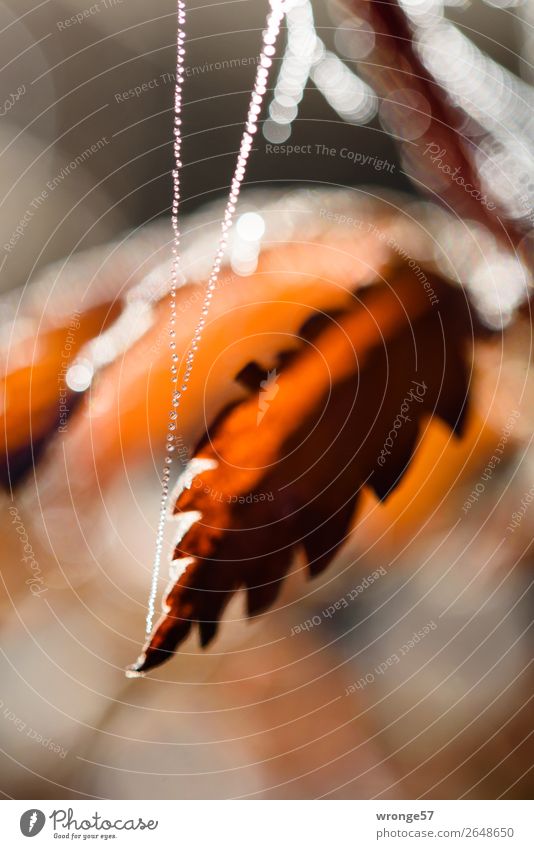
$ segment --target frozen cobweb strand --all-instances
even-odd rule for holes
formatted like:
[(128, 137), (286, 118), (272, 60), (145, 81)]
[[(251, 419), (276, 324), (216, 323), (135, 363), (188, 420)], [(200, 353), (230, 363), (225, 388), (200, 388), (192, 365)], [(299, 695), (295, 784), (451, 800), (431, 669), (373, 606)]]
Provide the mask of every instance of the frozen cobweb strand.
[(171, 279), (169, 331), (170, 335), (172, 396), (166, 438), (166, 453), (162, 475), (162, 490), (146, 622), (146, 636), (151, 634), (155, 608), (161, 563), (161, 558), (169, 495), (169, 483), (180, 403), (188, 387), (196, 354), (200, 343), (219, 275), (243, 180), (267, 87), (268, 76), (281, 23), (284, 16), (284, 0), (270, 0), (270, 10), (264, 31), (260, 58), (250, 99), (245, 128), (241, 141), (235, 169), (221, 224), (220, 236), (211, 271), (207, 283), (199, 321), (195, 329), (185, 361), (183, 373), (179, 378), (178, 356), (175, 341), (176, 309), (176, 296), (178, 284), (180, 256), (180, 236), (178, 215), (180, 196), (180, 179), (182, 136), (181, 131), (182, 117), (182, 89), (184, 77), (185, 35), (185, 2), (178, 0), (178, 25), (174, 125), (174, 155), (172, 212), (173, 242), (173, 255)]

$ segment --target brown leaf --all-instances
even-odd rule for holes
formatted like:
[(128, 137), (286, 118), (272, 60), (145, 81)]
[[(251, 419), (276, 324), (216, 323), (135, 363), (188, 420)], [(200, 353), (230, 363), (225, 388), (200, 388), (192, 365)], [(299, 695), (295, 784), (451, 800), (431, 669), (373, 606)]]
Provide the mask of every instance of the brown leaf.
[[(165, 661), (197, 623), (203, 647), (213, 639), (226, 603), (239, 588), (246, 588), (247, 613), (252, 616), (274, 603), (297, 548), (304, 550), (311, 576), (324, 570), (347, 535), (362, 486), (370, 486), (382, 500), (399, 484), (418, 442), (422, 418), (437, 414), (459, 435), (464, 421), (469, 384), (465, 350), (473, 334), (472, 314), (464, 292), (433, 275), (426, 277), (435, 294), (432, 299), (412, 271), (405, 267), (388, 285), (381, 284), (359, 293), (354, 307), (319, 331), (274, 377), (263, 374), (261, 390), (222, 414), (200, 444), (189, 472), (189, 485), (178, 493), (173, 513), (187, 530), (176, 546), (172, 568), (177, 576), (164, 600), (164, 614), (132, 671), (141, 673)], [(247, 384), (253, 383), (255, 368), (247, 369)]]

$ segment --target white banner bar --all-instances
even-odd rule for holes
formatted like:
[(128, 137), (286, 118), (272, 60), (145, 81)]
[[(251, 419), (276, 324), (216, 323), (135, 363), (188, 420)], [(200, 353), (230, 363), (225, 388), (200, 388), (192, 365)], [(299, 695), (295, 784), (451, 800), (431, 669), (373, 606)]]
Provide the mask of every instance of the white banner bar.
[(420, 849), (447, 847), (501, 847), (505, 849), (532, 849), (534, 845), (533, 806), (531, 802), (511, 801), (271, 801), (165, 801), (156, 800), (101, 801), (3, 801), (0, 807), (1, 845), (9, 848), (32, 845), (35, 849), (72, 843), (98, 845), (158, 847), (166, 846), (205, 849), (230, 846), (234, 849), (283, 849), (294, 846), (316, 849), (351, 847), (362, 849), (374, 846)]

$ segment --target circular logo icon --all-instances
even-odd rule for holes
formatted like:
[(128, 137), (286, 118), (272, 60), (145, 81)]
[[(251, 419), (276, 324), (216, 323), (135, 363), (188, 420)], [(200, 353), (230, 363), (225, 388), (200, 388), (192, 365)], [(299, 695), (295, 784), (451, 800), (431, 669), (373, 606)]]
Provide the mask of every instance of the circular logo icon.
[(32, 837), (38, 834), (44, 827), (46, 820), (45, 814), (41, 810), (35, 809), (29, 809), (23, 813), (20, 819), (20, 829), (23, 835), (27, 837)]

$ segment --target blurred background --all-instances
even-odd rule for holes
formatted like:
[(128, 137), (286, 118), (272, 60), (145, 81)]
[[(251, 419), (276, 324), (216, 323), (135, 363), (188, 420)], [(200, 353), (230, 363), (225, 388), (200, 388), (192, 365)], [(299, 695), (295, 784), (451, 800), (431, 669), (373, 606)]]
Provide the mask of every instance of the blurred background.
[[(170, 205), (171, 130), (175, 57), (175, 4), (156, 0), (148, 7), (140, 0), (105, 0), (92, 4), (76, 0), (38, 4), (19, 0), (0, 4), (0, 34), (3, 49), (2, 88), (6, 101), (24, 87), (24, 92), (1, 116), (2, 198), (0, 225), (6, 243), (29, 209), (33, 216), (25, 224), (24, 249), (5, 252), (1, 278), (4, 289), (23, 284), (44, 264), (88, 245), (101, 243), (128, 227), (168, 213)], [(364, 28), (355, 29), (343, 4), (314, 2), (312, 14), (322, 46), (310, 50), (311, 78), (304, 77), (305, 95), (295, 108), (298, 92), (273, 108), (276, 118), (257, 139), (247, 178), (248, 185), (282, 182), (352, 185), (367, 184), (412, 190), (398, 162), (395, 146), (378, 119), (375, 100), (355, 72), (355, 59), (364, 59), (373, 47), (373, 35)], [(261, 38), (266, 8), (259, 0), (197, 3), (189, 10), (184, 125), (183, 212), (225, 193), (230, 181)], [(528, 36), (529, 4), (476, 2), (447, 4), (445, 11), (472, 43), (512, 72), (525, 75), (532, 38)], [(266, 152), (269, 141), (311, 146), (311, 153), (290, 156)], [(417, 13), (438, 14), (442, 6), (429, 0), (419, 0), (406, 6)], [(354, 113), (349, 121), (334, 108), (349, 90)], [(44, 206), (30, 207), (55, 177), (57, 181)], [(311, 6), (300, 4), (294, 16), (300, 25), (310, 18)], [(93, 145), (100, 145), (78, 168), (68, 165)], [(341, 76), (328, 51), (341, 57), (350, 80)], [(465, 77), (458, 53), (444, 38), (443, 43)], [(495, 98), (500, 80), (489, 69), (490, 94)], [(317, 154), (315, 144), (337, 149), (338, 155)], [(342, 157), (339, 153), (345, 147), (359, 156), (356, 161)], [(447, 50), (439, 59), (442, 66), (447, 64)], [(369, 157), (385, 162), (380, 168)], [(472, 76), (475, 58), (469, 55)]]
[[(97, 526), (84, 551), (71, 546), (69, 560), (61, 563), (45, 534), (31, 530), (40, 506), (35, 492), (18, 501), (17, 537), (9, 497), (3, 496), (0, 709), (1, 792), (14, 798), (366, 798), (529, 797), (532, 792), (532, 558), (529, 514), (503, 547), (506, 529), (533, 484), (529, 321), (493, 346), (481, 348), (477, 401), (464, 442), (452, 448), (442, 426), (435, 424), (405, 483), (380, 511), (369, 495), (350, 543), (319, 583), (307, 584), (299, 572), (290, 577), (276, 612), (244, 623), (241, 598), (234, 602), (215, 647), (202, 654), (193, 644), (147, 680), (127, 681), (122, 670), (137, 654), (148, 571), (134, 568), (126, 552), (151, 563), (153, 534), (130, 520), (133, 495), (153, 521), (158, 489), (140, 469), (106, 497), (106, 532)], [(81, 0), (74, 2), (0, 2), (1, 79), (4, 104), (0, 109), (1, 290), (30, 287), (48, 263), (108, 242), (126, 230), (168, 216), (171, 202), (172, 114), (175, 55), (175, 7), (169, 0)], [(268, 117), (257, 136), (246, 183), (255, 187), (369, 186), (415, 194), (371, 92), (354, 65), (372, 50), (373, 33), (351, 23), (341, 3), (298, 3), (281, 38), (267, 103)], [(228, 193), (267, 8), (260, 0), (188, 3), (183, 160), (183, 213)], [(523, 95), (523, 113), (531, 120), (530, 69), (534, 7), (531, 2), (439, 2), (404, 0), (410, 14), (453, 22), (472, 45), (462, 59), (486, 79), (480, 97), (507, 86)], [(47, 590), (44, 597), (28, 588), (19, 537), (25, 531)], [(507, 428), (502, 463), (468, 511), (461, 511)], [(281, 62), (292, 24), (299, 38), (306, 74)], [(354, 599), (330, 616), (323, 611), (352, 592)], [(497, 65), (483, 65), (480, 52), (516, 78), (495, 76)], [(58, 517), (67, 550), (71, 526)], [(439, 30), (447, 54), (452, 32)], [(276, 144), (306, 147), (290, 155)]]

